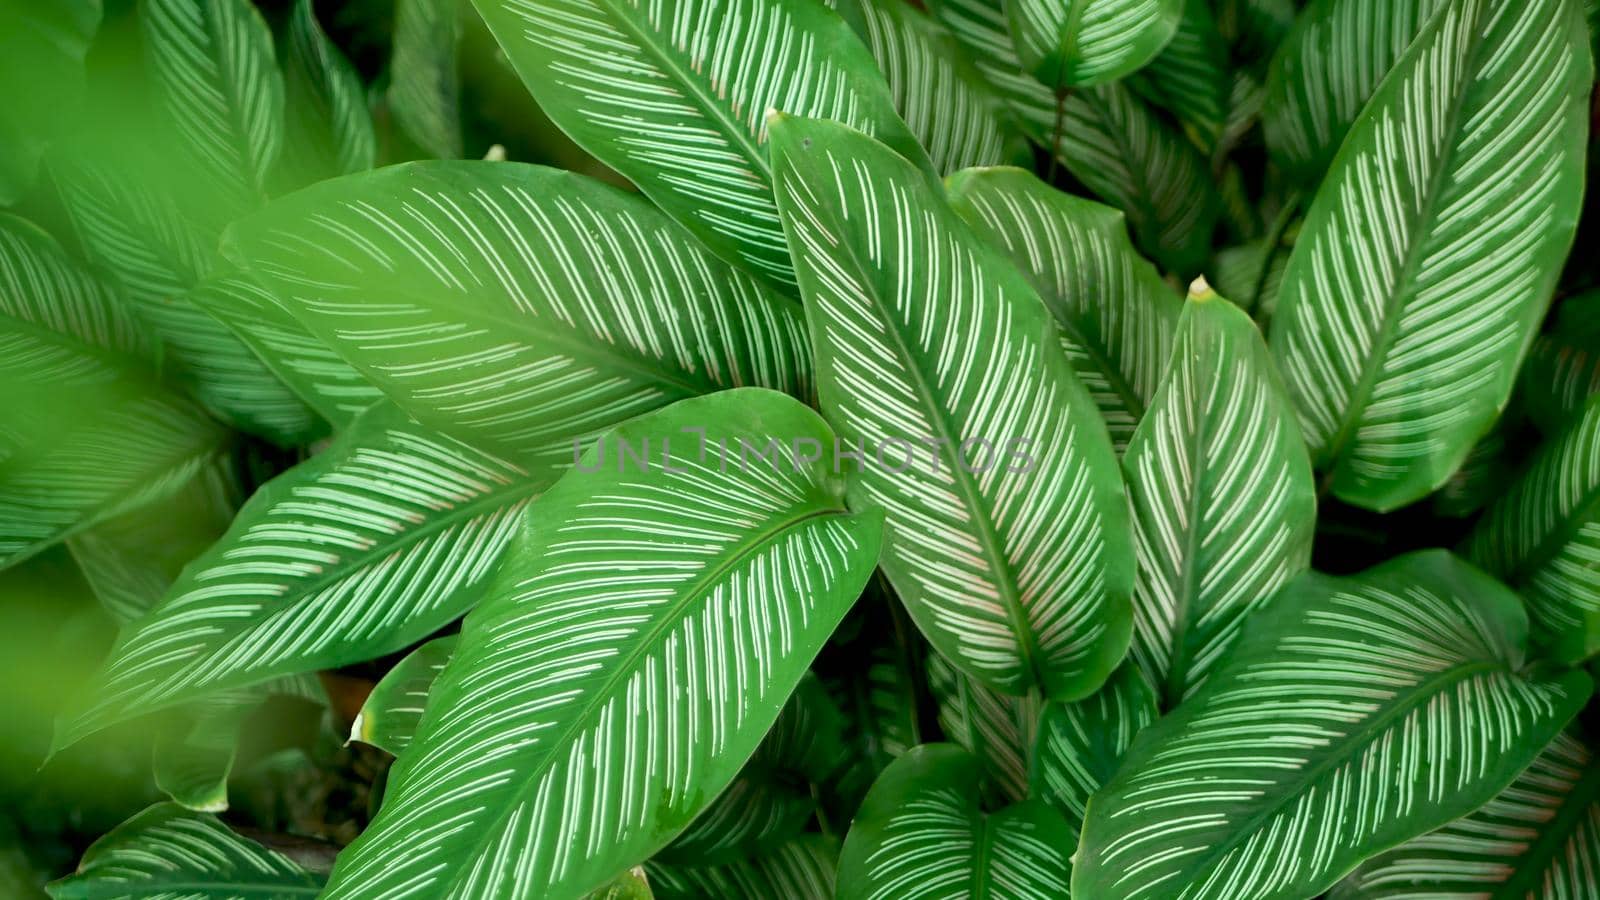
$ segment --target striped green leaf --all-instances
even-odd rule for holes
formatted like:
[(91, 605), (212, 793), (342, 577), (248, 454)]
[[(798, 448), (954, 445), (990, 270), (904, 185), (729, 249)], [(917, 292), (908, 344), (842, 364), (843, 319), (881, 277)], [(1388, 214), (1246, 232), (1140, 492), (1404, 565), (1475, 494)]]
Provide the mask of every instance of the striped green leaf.
[(279, 299), (283, 309), (416, 419), (451, 434), (544, 462), (572, 463), (574, 440), (675, 400), (728, 387), (759, 384), (803, 396), (809, 391), (801, 307), (714, 259), (641, 198), (571, 173), (514, 163), (444, 161), (407, 164), (327, 181), (282, 199), (230, 228), (223, 249)]
[(1534, 341), (1520, 374), (1518, 387), (1522, 410), (1547, 435), (1560, 433), (1594, 396), (1600, 393), (1600, 289), (1563, 299), (1556, 310), (1553, 325)]
[(653, 861), (645, 865), (655, 900), (709, 900), (715, 898), (762, 900), (832, 900), (835, 896), (835, 874), (839, 852), (836, 840), (809, 833), (790, 841), (770, 852), (718, 866), (692, 866), (668, 865)]
[(679, 0), (639, 5), (625, 0), (473, 0), (543, 110), (578, 144), (627, 178), (720, 257), (746, 269), (781, 291), (794, 292), (794, 276), (772, 195), (772, 167), (765, 148), (767, 110), (841, 120), (883, 140), (908, 158), (924, 163), (927, 156), (896, 113), (893, 100), (870, 55), (841, 18), (816, 0)]
[(1127, 236), (1123, 215), (1113, 209), (1054, 190), (1029, 173), (1013, 168), (963, 172), (949, 179), (951, 204), (974, 228), (1002, 247), (1034, 286), (1059, 325), (1061, 345), (1106, 422), (1115, 447), (1121, 453), (1154, 394), (1166, 366), (1181, 302), (1153, 266), (1140, 257)]
[(1587, 101), (1592, 73), (1578, 0), (1536, 0), (1523, 4), (1454, 0), (1437, 11), (1374, 95), (1316, 196), (1285, 273), (1271, 337), (1273, 350), (1298, 406), (1307, 443), (1334, 496), (1356, 505), (1385, 512), (1419, 499), (1447, 479), (1496, 418), (1512, 387), (1518, 363), (1544, 313), (1573, 237), (1582, 191)]
[(1049, 702), (1041, 709), (1029, 763), (1030, 795), (1040, 798), (1063, 815), (1075, 833), (1081, 829), (1090, 797), (1114, 775), (1137, 734), (1158, 718), (1157, 696), (1136, 666), (1124, 664), (1095, 695), (1074, 703)]
[(970, 754), (950, 744), (933, 744), (916, 747), (887, 768), (870, 791), (850, 829), (840, 855), (837, 900), (923, 900), (954, 897), (1041, 898), (1066, 896), (1073, 831), (1061, 815), (1039, 800), (1028, 801), (986, 816), (979, 808), (978, 763)]
[(74, 262), (52, 238), (22, 219), (0, 214), (0, 396), (5, 398), (4, 428), (0, 428), (0, 567), (14, 564), (105, 519), (171, 494), (216, 460), (226, 440), (226, 434), (192, 404), (157, 381), (148, 365), (155, 342), (127, 312), (126, 302), (112, 287)]
[(1600, 769), (1590, 748), (1569, 732), (1558, 737), (1511, 786), (1480, 809), (1463, 818), (1369, 860), (1330, 892), (1328, 900), (1399, 900), (1424, 896), (1433, 900), (1578, 900), (1593, 894), (1600, 865)]
[(1175, 116), (1184, 127), (1191, 140), (1210, 154), (1225, 148), (1223, 138), (1228, 128), (1235, 80), (1226, 43), (1222, 38), (1210, 3), (1199, 0), (1185, 0), (1175, 32), (1159, 56), (1134, 78), (1133, 87)]
[(1197, 282), (1179, 321), (1170, 366), (1149, 411), (1130, 441), (1123, 463), (1132, 510), (1138, 568), (1134, 593), (1135, 624), (1132, 657), (1169, 708), (1193, 694), (1226, 657), (1246, 618), (1309, 566), (1316, 519), (1315, 484), (1293, 411), (1260, 333), (1244, 311), (1217, 296), (1203, 280)]
[(396, 0), (387, 98), (389, 111), (405, 136), (424, 152), (439, 159), (458, 159), (464, 155), (461, 120), (461, 92), (458, 56), (461, 33), (457, 0)]
[[(595, 443), (579, 465), (541, 499), (520, 544), (508, 555), (492, 596), (468, 616), (459, 645), (435, 687), (415, 740), (391, 770), (384, 806), (370, 827), (340, 856), (326, 897), (538, 896), (552, 900), (579, 896), (661, 848), (733, 780), (771, 725), (818, 650), (862, 590), (877, 558), (881, 517), (848, 514), (832, 451), (834, 438), (818, 415), (783, 394), (747, 389), (691, 399), (621, 426)], [(748, 448), (771, 449), (764, 460), (744, 455)]]
[[(856, 503), (881, 506), (888, 512), (883, 567), (921, 632), (956, 666), (1000, 691), (1019, 694), (1035, 688), (1059, 700), (1086, 696), (1104, 681), (1126, 650), (1131, 624), (1128, 603), (1132, 563), (1126, 504), (1112, 447), (1097, 410), (1053, 338), (1053, 325), (1030, 284), (966, 224), (914, 166), (871, 138), (837, 123), (778, 116), (771, 125), (780, 212), (789, 234), (811, 330), (822, 408), (845, 440), (861, 446), (866, 457), (850, 487)], [(1073, 522), (1070, 533), (1057, 534), (1053, 523)]]
[(1507, 787), (1563, 729), (1591, 695), (1593, 683), (1583, 672), (1536, 674), (1528, 670), (1526, 615), (1515, 595), (1482, 573), (1439, 550), (1401, 557), (1351, 578), (1301, 575), (1241, 634), (1226, 665), (1190, 700), (1137, 736), (1118, 774), (1091, 800), (1074, 873), (1073, 896), (1087, 900), (1158, 897), (1186, 900), (1287, 900), (1317, 895), (1366, 858), (1469, 813)]
[(30, 189), (59, 122), (81, 103), (84, 87), (84, 59), (102, 17), (100, 0), (11, 0), (0, 7), (0, 205), (16, 204)]
[(1456, 0), (1314, 0), (1297, 20), (1272, 61), (1267, 80), (1263, 124), (1272, 158), (1296, 179), (1313, 184), (1326, 172), (1347, 133), (1385, 78), (1437, 10)]
[(938, 656), (929, 656), (927, 663), (929, 688), (937, 704), (939, 729), (946, 738), (969, 752), (979, 761), (983, 776), (982, 796), (994, 805), (1020, 801), (1030, 796), (1030, 749), (1035, 743), (1041, 703), (1034, 697), (1016, 697), (992, 691), (979, 682), (964, 675)]
[(1054, 91), (1091, 86), (1121, 79), (1150, 63), (1165, 48), (1177, 30), (1185, 0), (1006, 0), (1006, 18), (1023, 68)]
[(1542, 446), (1521, 474), (1489, 507), (1466, 543), (1466, 552), (1475, 562), (1516, 589), (1526, 601), (1538, 641), (1555, 658), (1572, 663), (1600, 654), (1600, 527), (1600, 399), (1591, 399), (1569, 427)]
[(280, 854), (236, 834), (212, 816), (190, 812), (172, 803), (153, 805), (122, 824), (88, 848), (75, 874), (49, 884), (47, 891), (54, 900), (131, 900), (148, 897), (163, 900), (216, 900), (220, 898), (252, 898), (256, 900), (281, 900), (316, 897), (323, 880)]
[(528, 501), (554, 480), (554, 467), (528, 469), (423, 428), (389, 407), (371, 409), (325, 452), (273, 479), (248, 501), (225, 536), (189, 566), (159, 605), (125, 629), (104, 669), (81, 702), (57, 727), (57, 749), (109, 724), (222, 689), (259, 683), (278, 676), (338, 666), (397, 652), (459, 616), (479, 598)]
[(313, 0), (298, 0), (289, 18), (283, 64), (285, 91), (285, 131), (278, 175), (280, 183), (296, 187), (335, 176), (373, 168), (376, 157), (376, 136), (363, 85), (350, 63), (325, 35), (315, 16)]
[(350, 739), (376, 747), (397, 756), (410, 744), (422, 716), (429, 693), (459, 642), (459, 635), (450, 635), (428, 641), (408, 654), (384, 675), (372, 689), (352, 724)]
[(1213, 179), (1199, 151), (1121, 83), (1070, 92), (1063, 101), (1023, 70), (1013, 48), (999, 0), (936, 0), (929, 4), (936, 17), (968, 51), (978, 69), (1008, 103), (1029, 138), (1054, 153), (1075, 177), (1127, 216), (1143, 250), (1165, 267), (1184, 273), (1199, 272), (1207, 255), (1219, 207)]
[(837, 9), (866, 42), (889, 87), (895, 107), (928, 154), (936, 171), (946, 175), (968, 167), (1026, 161), (1029, 155), (1024, 140), (1004, 102), (970, 62), (954, 39), (924, 12), (904, 0), (838, 0)]

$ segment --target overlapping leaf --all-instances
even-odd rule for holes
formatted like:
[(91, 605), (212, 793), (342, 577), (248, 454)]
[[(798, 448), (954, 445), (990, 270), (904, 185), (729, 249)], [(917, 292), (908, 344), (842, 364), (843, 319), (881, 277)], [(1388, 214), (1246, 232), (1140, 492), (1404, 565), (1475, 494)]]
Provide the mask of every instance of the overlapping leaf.
[(1011, 696), (995, 692), (955, 669), (938, 656), (930, 656), (927, 662), (929, 687), (938, 706), (938, 724), (946, 739), (968, 751), (979, 761), (984, 777), (983, 796), (997, 804), (1020, 801), (1030, 795), (1029, 774), (1030, 748), (1034, 746), (1041, 705), (1035, 698)]
[(1039, 797), (1063, 815), (1075, 832), (1081, 829), (1090, 797), (1114, 775), (1137, 734), (1158, 718), (1157, 696), (1136, 667), (1125, 663), (1095, 695), (1074, 703), (1048, 703), (1041, 709), (1029, 761), (1030, 796)]
[(459, 640), (456, 634), (427, 641), (394, 665), (372, 689), (351, 726), (350, 739), (377, 747), (397, 756), (410, 744), (423, 713), (430, 690), (447, 663)]
[[(1095, 406), (1053, 340), (1054, 329), (1034, 290), (1023, 277), (969, 228), (911, 164), (867, 136), (837, 124), (782, 116), (771, 126), (780, 211), (792, 245), (812, 336), (822, 408), (845, 440), (861, 444), (867, 457), (851, 487), (853, 499), (888, 511), (883, 567), (922, 632), (952, 663), (998, 690), (1020, 695), (1033, 687), (1061, 700), (1087, 696), (1108, 676), (1125, 651), (1131, 625), (1127, 600), (1132, 573), (1127, 513), (1113, 450)], [(1053, 530), (1062, 521), (1074, 523), (1064, 535)]]
[(1117, 80), (1145, 66), (1161, 52), (1176, 32), (1185, 0), (1006, 0), (1006, 16), (1023, 69), (1054, 90), (1091, 86)]
[(1117, 775), (1091, 801), (1073, 876), (1073, 896), (1095, 900), (1159, 896), (1182, 900), (1286, 900), (1317, 895), (1367, 857), (1466, 815), (1509, 785), (1562, 730), (1591, 695), (1592, 681), (1582, 672), (1532, 674), (1524, 651), (1528, 622), (1517, 597), (1484, 574), (1439, 550), (1405, 556), (1349, 578), (1304, 574), (1258, 616), (1235, 644), (1231, 660), (1191, 699), (1138, 736)]
[(393, 53), (390, 66), (391, 78), (387, 93), (389, 110), (405, 135), (426, 153), (440, 159), (457, 159), (464, 154), (461, 121), (461, 92), (458, 57), (461, 34), (457, 0), (396, 0), (394, 14)]
[(704, 900), (708, 898), (781, 898), (785, 900), (834, 900), (838, 852), (837, 840), (817, 835), (803, 835), (772, 851), (723, 865), (707, 866), (669, 865), (653, 861), (645, 865), (655, 900)]
[(285, 89), (285, 131), (279, 165), (279, 181), (293, 187), (335, 176), (372, 168), (376, 157), (376, 136), (363, 85), (351, 65), (327, 37), (316, 20), (313, 0), (298, 0), (288, 23), (283, 65)]
[(1156, 59), (1136, 76), (1134, 87), (1177, 117), (1195, 143), (1208, 153), (1227, 148), (1223, 140), (1227, 131), (1235, 80), (1231, 70), (1228, 48), (1219, 31), (1210, 3), (1184, 1), (1181, 16), (1171, 39)]
[[(541, 499), (518, 551), (508, 556), (493, 596), (468, 617), (456, 652), (435, 686), (416, 738), (391, 771), (384, 807), (367, 831), (340, 856), (327, 897), (473, 896), (577, 897), (662, 847), (734, 778), (870, 575), (878, 553), (880, 516), (846, 512), (842, 479), (834, 473), (833, 435), (817, 415), (788, 397), (762, 390), (739, 390), (691, 399), (624, 425), (594, 444), (584, 461)], [(752, 446), (771, 453), (760, 460), (744, 454)]]
[(571, 464), (574, 440), (671, 401), (727, 387), (759, 384), (805, 396), (809, 381), (800, 307), (718, 261), (643, 200), (581, 176), (523, 164), (446, 161), (408, 164), (332, 180), (286, 197), (228, 229), (224, 251), (263, 282), (285, 311), (419, 421), (518, 456)]
[(1460, 0), (1440, 7), (1377, 91), (1317, 194), (1285, 273), (1271, 344), (1298, 407), (1307, 443), (1334, 496), (1382, 512), (1419, 499), (1444, 481), (1491, 424), (1510, 393), (1517, 364), (1545, 310), (1571, 241), (1581, 198), (1587, 101), (1592, 71), (1577, 0), (1539, 0), (1515, 4)]
[(1522, 409), (1547, 436), (1559, 433), (1582, 411), (1590, 397), (1600, 393), (1600, 290), (1564, 298), (1556, 309), (1554, 325), (1534, 341), (1519, 376), (1519, 393)]

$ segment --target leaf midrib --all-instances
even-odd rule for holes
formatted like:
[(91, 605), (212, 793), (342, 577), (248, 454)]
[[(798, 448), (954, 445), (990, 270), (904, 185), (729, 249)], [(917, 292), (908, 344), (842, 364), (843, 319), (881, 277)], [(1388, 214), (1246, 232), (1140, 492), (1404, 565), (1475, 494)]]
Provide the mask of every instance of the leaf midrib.
[(1554, 862), (1557, 853), (1573, 837), (1577, 827), (1600, 796), (1600, 761), (1592, 758), (1586, 762), (1584, 773), (1562, 801), (1558, 813), (1540, 826), (1538, 836), (1512, 867), (1512, 874), (1491, 896), (1491, 900), (1520, 900), (1533, 894), (1532, 888), (1543, 881), (1543, 877)]
[(1520, 588), (1526, 588), (1536, 573), (1545, 566), (1573, 541), (1585, 524), (1600, 517), (1600, 478), (1588, 485), (1578, 501), (1553, 529), (1544, 535), (1526, 555), (1506, 572), (1504, 577), (1506, 582)]
[(1201, 489), (1205, 448), (1209, 435), (1210, 411), (1208, 407), (1205, 415), (1197, 416), (1193, 440), (1187, 443), (1190, 454), (1190, 471), (1194, 473), (1194, 485), (1187, 498), (1189, 527), (1185, 536), (1185, 548), (1180, 575), (1181, 587), (1177, 596), (1180, 600), (1173, 623), (1171, 664), (1164, 691), (1169, 710), (1183, 699), (1190, 658), (1187, 642), (1191, 616), (1199, 599), (1196, 594), (1198, 579), (1198, 555), (1202, 542), (1200, 537), (1202, 513)]

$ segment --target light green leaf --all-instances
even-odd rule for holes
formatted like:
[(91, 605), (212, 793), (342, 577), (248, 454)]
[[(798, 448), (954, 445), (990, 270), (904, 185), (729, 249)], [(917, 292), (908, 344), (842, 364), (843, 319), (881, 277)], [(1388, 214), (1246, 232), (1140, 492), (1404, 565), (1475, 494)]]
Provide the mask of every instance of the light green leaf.
[(1054, 90), (1091, 86), (1121, 79), (1150, 63), (1164, 49), (1177, 30), (1185, 0), (1006, 0), (1006, 16), (1023, 69)]
[(869, 53), (839, 16), (815, 0), (669, 0), (665, 3), (637, 4), (620, 0), (474, 0), (477, 7), (546, 114), (578, 144), (631, 181), (717, 255), (757, 275), (782, 292), (794, 292), (794, 276), (772, 195), (772, 169), (767, 155), (765, 114), (771, 109), (843, 121), (885, 141), (908, 158), (926, 164), (925, 153), (895, 112), (893, 100)]
[[(633, 420), (598, 441), (579, 465), (541, 499), (519, 546), (508, 556), (491, 597), (468, 617), (457, 650), (436, 684), (417, 736), (391, 771), (384, 806), (368, 830), (340, 855), (327, 898), (527, 895), (557, 900), (579, 896), (661, 848), (733, 780), (871, 574), (879, 547), (880, 516), (846, 513), (831, 432), (817, 415), (783, 394), (747, 389), (686, 400), (654, 415)], [(745, 455), (750, 447), (771, 450), (764, 460)]]
[(651, 890), (648, 879), (643, 867), (635, 867), (620, 875), (605, 887), (589, 896), (588, 900), (652, 900), (656, 896)]
[(1468, 557), (1518, 591), (1527, 604), (1538, 642), (1557, 659), (1572, 664), (1600, 653), (1600, 518), (1600, 396), (1590, 400), (1569, 427), (1542, 446), (1521, 475), (1491, 504), (1465, 544)]
[(1162, 896), (1192, 900), (1297, 900), (1324, 891), (1362, 860), (1471, 812), (1506, 787), (1569, 722), (1590, 696), (1594, 684), (1581, 672), (1533, 675), (1525, 650), (1527, 620), (1516, 596), (1477, 570), (1438, 550), (1402, 557), (1349, 578), (1304, 574), (1251, 622), (1234, 646), (1230, 659), (1193, 698), (1137, 736), (1117, 775), (1091, 799), (1074, 873), (1073, 896), (1085, 900)]
[(1333, 495), (1355, 505), (1384, 512), (1417, 500), (1448, 478), (1506, 403), (1520, 359), (1542, 318), (1573, 237), (1582, 191), (1587, 102), (1592, 72), (1577, 0), (1537, 0), (1516, 4), (1458, 0), (1441, 7), (1382, 84), (1349, 136), (1310, 209), (1285, 273), (1270, 343), (1298, 409), (1309, 448)]
[(458, 55), (461, 33), (457, 0), (396, 0), (387, 96), (389, 109), (404, 135), (430, 155), (442, 159), (458, 159), (464, 155), (460, 116), (460, 83)]
[(83, 100), (85, 55), (102, 18), (101, 0), (9, 0), (0, 7), (0, 205), (10, 205), (20, 200), (33, 184), (40, 161), (51, 142), (54, 129)]
[(283, 65), (285, 85), (285, 133), (279, 167), (279, 181), (295, 187), (335, 176), (373, 168), (376, 156), (376, 136), (364, 89), (353, 67), (327, 37), (316, 20), (313, 0), (298, 0), (289, 19)]
[(1273, 160), (1298, 180), (1313, 184), (1326, 172), (1345, 137), (1381, 83), (1436, 11), (1455, 0), (1314, 0), (1297, 20), (1273, 59), (1267, 81), (1263, 124)]
[(5, 397), (5, 414), (0, 433), (0, 567), (12, 565), (105, 519), (174, 492), (217, 458), (227, 435), (184, 398), (159, 384), (145, 364), (154, 342), (127, 313), (123, 297), (71, 259), (53, 239), (22, 219), (0, 214), (0, 397)]
[(1432, 900), (1457, 900), (1531, 898), (1554, 900), (1589, 897), (1596, 887), (1596, 864), (1600, 859), (1600, 770), (1590, 749), (1571, 733), (1560, 735), (1511, 786), (1476, 812), (1367, 861), (1329, 893), (1330, 900), (1399, 900), (1426, 896)]
[(1559, 433), (1581, 412), (1590, 397), (1600, 393), (1600, 289), (1561, 300), (1555, 311), (1553, 326), (1534, 341), (1521, 371), (1518, 385), (1522, 409), (1547, 436)]
[(1036, 736), (1031, 749), (1028, 775), (1031, 795), (1042, 799), (1065, 817), (1075, 833), (1081, 829), (1090, 797), (1115, 774), (1136, 735), (1158, 718), (1157, 697), (1136, 666), (1124, 664), (1095, 696), (1073, 703), (1048, 703), (1040, 710)]
[(224, 252), (260, 280), (298, 322), (421, 422), (463, 438), (505, 448), (519, 459), (571, 464), (574, 440), (678, 399), (733, 386), (760, 385), (807, 396), (809, 380), (801, 308), (713, 258), (643, 199), (571, 173), (522, 164), (453, 161), (413, 163), (335, 179), (293, 194), (228, 229)]
[(837, 840), (808, 833), (790, 841), (775, 850), (747, 859), (719, 866), (674, 866), (652, 861), (645, 865), (656, 900), (833, 900), (838, 854)]
[(238, 835), (210, 815), (190, 812), (175, 804), (161, 803), (142, 811), (93, 844), (85, 854), (76, 873), (50, 884), (47, 889), (53, 900), (131, 900), (145, 897), (166, 900), (213, 900), (230, 897), (270, 900), (317, 896), (322, 880), (286, 857)]
[(1170, 364), (1159, 392), (1128, 446), (1122, 463), (1132, 510), (1138, 567), (1134, 593), (1135, 629), (1131, 656), (1169, 708), (1191, 696), (1226, 657), (1246, 618), (1309, 566), (1316, 519), (1315, 484), (1290, 404), (1262, 337), (1247, 314), (1215, 294), (1203, 280), (1197, 282), (1180, 318)]
[[(847, 442), (863, 447), (867, 457), (851, 487), (853, 501), (887, 509), (884, 569), (920, 630), (953, 664), (998, 690), (1019, 695), (1035, 687), (1062, 700), (1086, 696), (1105, 680), (1125, 652), (1130, 626), (1131, 542), (1115, 455), (1096, 408), (1054, 340), (1054, 328), (1028, 281), (971, 230), (914, 166), (865, 135), (835, 123), (779, 116), (771, 126), (780, 211), (789, 234), (812, 335), (822, 408)], [(1073, 522), (1072, 531), (1058, 535), (1048, 523)]]
[(1134, 76), (1133, 86), (1176, 117), (1197, 146), (1209, 152), (1227, 149), (1222, 139), (1229, 123), (1230, 105), (1235, 83), (1226, 42), (1221, 37), (1210, 3), (1199, 0), (1184, 0), (1180, 19), (1170, 41), (1150, 65)]
[(935, 170), (946, 175), (968, 167), (1024, 161), (1029, 154), (1009, 110), (947, 32), (922, 11), (904, 0), (840, 0), (837, 8), (867, 44), (890, 89), (896, 109), (931, 158)]
[(61, 719), (55, 740), (58, 749), (106, 725), (225, 688), (256, 684), (277, 676), (339, 666), (399, 651), (458, 617), (478, 599), (526, 504), (555, 479), (555, 468), (527, 469), (416, 425), (391, 408), (377, 406), (325, 451), (272, 480), (251, 497), (223, 539), (190, 565), (160, 604), (125, 630), (104, 669), (77, 708)]
[(979, 810), (978, 762), (963, 750), (945, 743), (917, 746), (888, 767), (871, 789), (848, 833), (840, 858), (837, 899), (847, 900), (922, 900), (953, 897), (1061, 898), (1066, 894), (1073, 837), (1071, 828), (1054, 809), (1034, 799), (988, 816)]
[(1060, 328), (1061, 345), (1106, 422), (1115, 447), (1121, 452), (1154, 394), (1168, 360), (1181, 301), (1153, 267), (1136, 252), (1128, 238), (1121, 212), (1053, 189), (1029, 173), (1015, 169), (992, 169), (960, 173), (949, 180), (951, 204), (974, 228), (1002, 248), (1035, 287)]
[(229, 807), (227, 782), (232, 771), (237, 750), (239, 729), (247, 716), (255, 710), (257, 696), (245, 691), (224, 691), (207, 697), (185, 708), (190, 714), (158, 732), (153, 751), (155, 785), (181, 807), (201, 812), (221, 812)]
[(397, 756), (410, 744), (423, 713), (430, 690), (459, 642), (459, 635), (449, 635), (426, 642), (411, 652), (386, 673), (369, 694), (352, 724), (350, 740), (365, 743)]
[(983, 796), (995, 805), (1020, 801), (1030, 796), (1029, 783), (1030, 749), (1035, 743), (1041, 703), (1035, 697), (1015, 697), (995, 692), (959, 672), (937, 655), (927, 659), (929, 686), (938, 706), (938, 724), (945, 737), (974, 755), (981, 765), (984, 777)]

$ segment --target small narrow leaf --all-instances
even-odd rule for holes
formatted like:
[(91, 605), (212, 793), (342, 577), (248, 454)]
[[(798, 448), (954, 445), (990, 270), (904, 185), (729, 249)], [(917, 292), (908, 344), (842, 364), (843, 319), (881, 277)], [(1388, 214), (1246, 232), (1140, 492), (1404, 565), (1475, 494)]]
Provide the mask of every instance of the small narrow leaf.
[(1029, 767), (1030, 795), (1041, 799), (1062, 814), (1076, 833), (1082, 827), (1090, 797), (1113, 777), (1137, 734), (1158, 718), (1157, 696), (1136, 667), (1125, 663), (1095, 695), (1074, 703), (1048, 703), (1040, 710), (1036, 736), (1031, 749)]
[(390, 82), (387, 94), (389, 108), (404, 134), (423, 151), (439, 159), (460, 159), (464, 154), (460, 116), (460, 81), (458, 56), (461, 33), (457, 0), (395, 0), (393, 54), (389, 69)]
[(451, 635), (428, 641), (411, 652), (386, 673), (368, 695), (351, 727), (350, 740), (365, 743), (397, 756), (409, 745), (421, 720), (430, 690), (445, 666), (459, 641), (459, 635)]
[(1007, 19), (1022, 66), (1041, 82), (1055, 90), (1091, 86), (1120, 79), (1145, 66), (1161, 52), (1177, 31), (1185, 0), (1006, 0)]
[(331, 177), (372, 168), (376, 157), (376, 136), (365, 92), (355, 70), (323, 32), (315, 17), (313, 0), (297, 0), (289, 20), (283, 66), (285, 85), (285, 133), (279, 171), (279, 182), (296, 187)]
[(1600, 289), (1563, 299), (1556, 309), (1553, 326), (1534, 341), (1520, 374), (1519, 393), (1522, 409), (1546, 435), (1558, 434), (1580, 413), (1592, 396), (1600, 393)]
[(979, 761), (984, 774), (983, 796), (997, 805), (1021, 801), (1029, 796), (1029, 754), (1035, 740), (1041, 704), (1034, 698), (1008, 696), (992, 691), (979, 682), (964, 675), (938, 656), (930, 656), (927, 664), (930, 689), (938, 705), (938, 724), (945, 737), (969, 752)]

